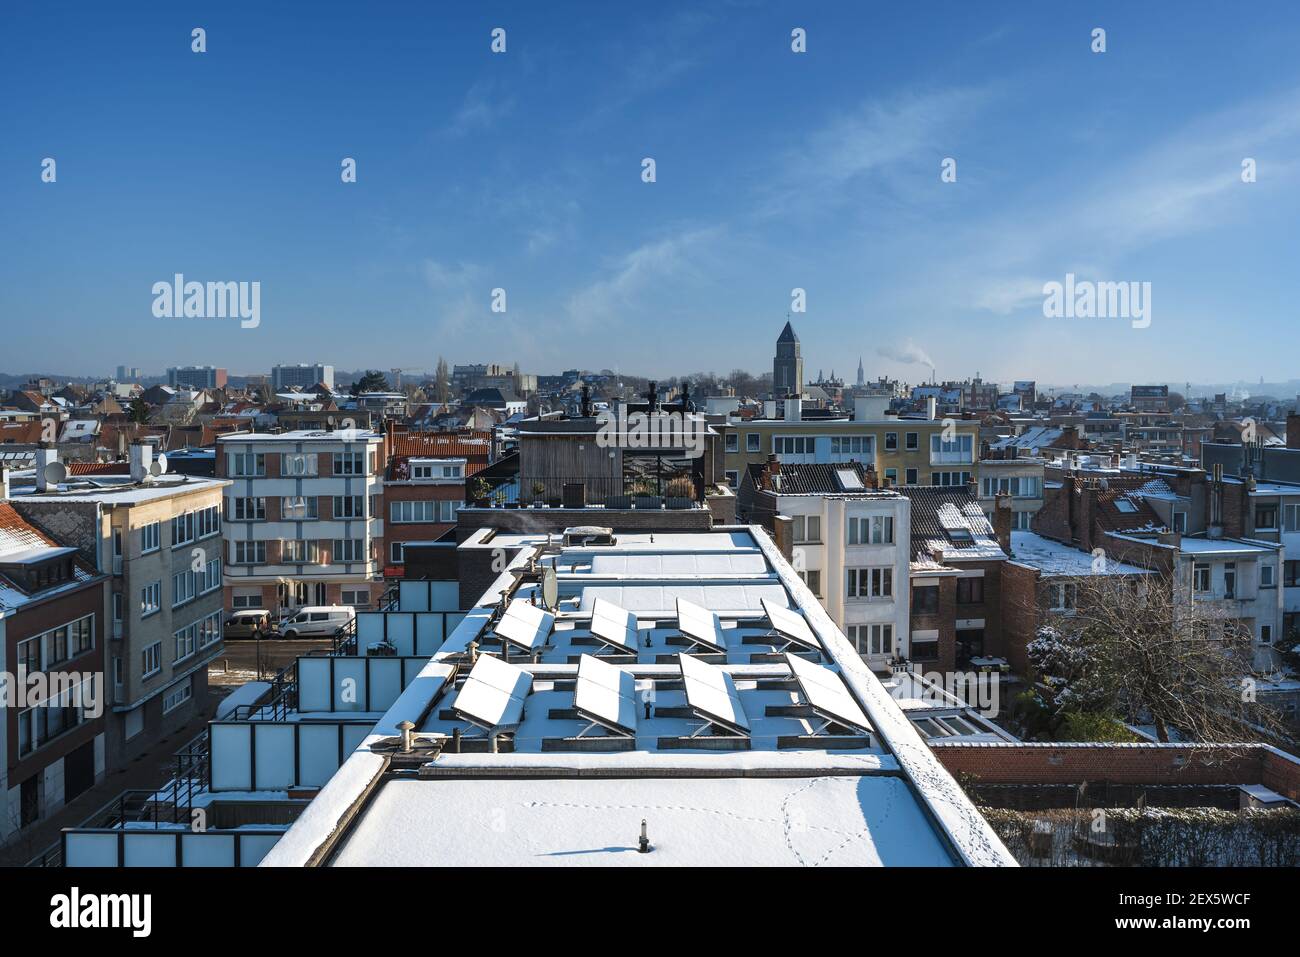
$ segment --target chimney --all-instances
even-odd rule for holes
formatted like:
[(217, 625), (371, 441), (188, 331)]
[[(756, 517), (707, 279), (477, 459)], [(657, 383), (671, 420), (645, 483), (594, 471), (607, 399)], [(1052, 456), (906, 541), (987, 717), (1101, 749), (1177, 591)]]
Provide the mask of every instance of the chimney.
[(927, 419), (932, 421), (937, 418), (937, 397), (933, 396), (928, 396), (926, 402)]
[(130, 446), (129, 455), (130, 476), (133, 483), (143, 482), (148, 474), (152, 463), (152, 446), (142, 443), (135, 443)]
[(800, 397), (790, 395), (785, 398), (784, 405), (784, 420), (788, 422), (800, 422), (802, 419), (802, 401)]
[(776, 401), (768, 399), (763, 401), (763, 418), (768, 420), (775, 419), (776, 411)]
[(58, 461), (58, 454), (57, 449), (50, 447), (43, 443), (36, 451), (35, 466), (35, 472), (36, 488), (38, 492), (45, 492), (51, 489), (46, 478), (46, 470), (49, 465)]
[(773, 516), (774, 541), (784, 558), (789, 562), (793, 560), (793, 519), (789, 516), (777, 514)]
[(1300, 414), (1294, 412), (1288, 414), (1286, 422), (1286, 434), (1287, 448), (1292, 449), (1300, 449)]
[(584, 383), (581, 390), (581, 401), (580, 414), (582, 418), (587, 418), (591, 416), (590, 395), (590, 388), (588, 384)]
[(993, 525), (996, 539), (1004, 551), (1010, 556), (1012, 555), (1011, 538), (1013, 511), (1012, 513), (1012, 496), (1005, 492), (998, 492), (995, 497), (995, 505), (993, 519)]
[(0, 502), (9, 500), (10, 495), (10, 483), (9, 470), (5, 465), (0, 465)]

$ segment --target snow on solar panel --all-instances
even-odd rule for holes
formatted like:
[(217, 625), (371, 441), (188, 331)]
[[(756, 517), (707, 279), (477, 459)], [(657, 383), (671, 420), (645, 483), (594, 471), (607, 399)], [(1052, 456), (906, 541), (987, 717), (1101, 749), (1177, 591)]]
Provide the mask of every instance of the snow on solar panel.
[(686, 654), (679, 654), (678, 659), (686, 694), (688, 706), (703, 719), (739, 734), (749, 735), (749, 724), (732, 677), (721, 668), (707, 663)]
[(632, 653), (637, 653), (637, 621), (634, 614), (605, 599), (598, 598), (593, 602), (591, 628), (592, 635), (611, 647)]
[(840, 676), (826, 667), (812, 663), (792, 653), (786, 653), (786, 659), (806, 701), (822, 717), (864, 732), (871, 731), (870, 722), (850, 694)]
[(714, 651), (725, 652), (726, 648), (719, 618), (715, 613), (694, 603), (679, 597), (676, 602), (679, 629), (686, 636)]
[(554, 615), (521, 599), (513, 599), (502, 616), (495, 629), (496, 634), (511, 643), (529, 651), (543, 645), (549, 636), (555, 619)]
[(481, 655), (458, 692), (452, 709), (475, 724), (488, 728), (516, 726), (522, 718), (524, 702), (531, 688), (532, 676), (526, 671), (492, 656)]
[(637, 723), (634, 676), (594, 656), (585, 654), (580, 657), (573, 705), (580, 715), (613, 731), (634, 736)]
[(820, 646), (805, 618), (794, 610), (778, 605), (766, 598), (761, 598), (761, 604), (774, 630), (792, 643), (814, 650), (821, 651)]

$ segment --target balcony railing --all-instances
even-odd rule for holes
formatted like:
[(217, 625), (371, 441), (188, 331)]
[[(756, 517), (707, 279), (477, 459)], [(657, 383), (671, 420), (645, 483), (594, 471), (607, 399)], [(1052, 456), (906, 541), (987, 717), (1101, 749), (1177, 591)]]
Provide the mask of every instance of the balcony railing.
[(470, 500), (470, 507), (485, 504), (490, 507), (527, 507), (537, 505), (568, 508), (598, 507), (624, 509), (690, 508), (704, 501), (704, 484), (701, 478), (690, 473), (664, 471), (663, 473), (627, 474), (622, 476), (542, 477), (524, 477), (493, 489), (486, 500)]

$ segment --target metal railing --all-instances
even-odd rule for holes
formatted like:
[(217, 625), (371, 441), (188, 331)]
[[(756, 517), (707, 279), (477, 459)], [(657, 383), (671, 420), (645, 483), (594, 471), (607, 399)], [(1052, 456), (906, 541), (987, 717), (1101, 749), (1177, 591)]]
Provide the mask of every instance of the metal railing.
[(523, 476), (517, 481), (493, 489), (487, 500), (489, 507), (524, 507), (539, 504), (555, 507), (578, 508), (596, 506), (625, 509), (640, 508), (690, 508), (704, 501), (704, 485), (701, 478), (689, 472), (666, 468), (660, 471), (628, 472), (620, 476), (586, 476), (576, 477), (554, 476)]

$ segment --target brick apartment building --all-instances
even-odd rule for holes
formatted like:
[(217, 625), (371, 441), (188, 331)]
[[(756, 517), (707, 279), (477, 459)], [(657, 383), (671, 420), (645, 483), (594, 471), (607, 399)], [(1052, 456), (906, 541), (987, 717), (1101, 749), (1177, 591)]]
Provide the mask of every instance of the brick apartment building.
[[(0, 711), (0, 842), (47, 816), (103, 778), (106, 766), (104, 591), (105, 577), (71, 547), (61, 544), (24, 519), (0, 493), (0, 674), (5, 674)], [(52, 681), (43, 701), (19, 700), (19, 690), (36, 673), (43, 673)], [(70, 697), (59, 696), (53, 685), (60, 675), (64, 689), (89, 679), (90, 683)]]
[(425, 432), (393, 431), (389, 439), (390, 455), (383, 481), (384, 519), (383, 563), (385, 578), (403, 578), (403, 550), (407, 543), (438, 541), (456, 528), (459, 510), (473, 497), (469, 485), (475, 475), (490, 464), (492, 441), (489, 432)]

